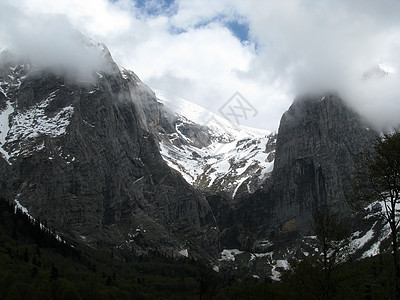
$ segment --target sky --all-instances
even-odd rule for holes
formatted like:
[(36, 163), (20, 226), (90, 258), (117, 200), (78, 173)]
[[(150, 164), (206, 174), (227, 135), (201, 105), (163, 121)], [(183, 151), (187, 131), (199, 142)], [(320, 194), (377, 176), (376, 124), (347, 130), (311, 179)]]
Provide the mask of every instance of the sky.
[[(189, 100), (225, 117), (234, 115), (234, 121), (244, 125), (274, 131), (278, 129), (281, 116), (289, 107), (296, 96), (311, 93), (318, 95), (329, 92), (337, 93), (359, 112), (380, 128), (394, 126), (400, 122), (400, 0), (291, 0), (279, 1), (257, 0), (84, 0), (0, 0), (0, 48), (35, 54), (37, 60), (61, 61), (68, 65), (80, 64), (83, 72), (101, 63), (93, 49), (79, 49), (76, 39), (77, 32), (107, 45), (115, 61), (121, 66), (132, 70), (149, 86)], [(242, 117), (232, 113), (238, 106), (242, 109)], [(390, 74), (376, 70), (379, 65)], [(239, 101), (235, 95), (240, 95)]]

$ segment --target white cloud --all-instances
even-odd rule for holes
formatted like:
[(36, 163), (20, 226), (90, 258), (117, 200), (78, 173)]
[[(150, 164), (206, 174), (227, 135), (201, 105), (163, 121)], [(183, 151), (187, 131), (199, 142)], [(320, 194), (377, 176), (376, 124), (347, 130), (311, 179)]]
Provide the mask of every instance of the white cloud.
[[(400, 48), (400, 3), (395, 0), (374, 1), (370, 0), (340, 1), (309, 1), (301, 0), (271, 1), (258, 0), (244, 1), (237, 0), (201, 1), (178, 0), (164, 15), (143, 14), (144, 10), (136, 8), (132, 0), (121, 0), (113, 3), (106, 0), (57, 0), (18, 0), (0, 3), (1, 18), (0, 42), (5, 43), (10, 36), (7, 31), (10, 26), (3, 20), (11, 20), (12, 26), (23, 26), (11, 15), (23, 13), (33, 19), (40, 14), (59, 14), (46, 17), (49, 21), (41, 25), (55, 23), (57, 27), (45, 40), (32, 28), (28, 33), (41, 41), (52, 39), (62, 47), (63, 42), (57, 41), (57, 35), (62, 36), (73, 26), (83, 33), (107, 45), (117, 63), (135, 71), (145, 83), (193, 101), (216, 112), (238, 90), (258, 111), (258, 115), (244, 124), (272, 130), (277, 129), (281, 115), (289, 106), (296, 95), (313, 90), (337, 90), (365, 115), (376, 120), (379, 126), (396, 124), (400, 114), (398, 77), (400, 72), (399, 52)], [(248, 21), (250, 35), (253, 40), (246, 44), (241, 43), (224, 25), (220, 18), (234, 19), (239, 17)], [(380, 63), (390, 64), (398, 72), (389, 78), (366, 81), (361, 80), (363, 72)], [(146, 3), (147, 8), (158, 12), (162, 8), (156, 0)], [(171, 29), (180, 30), (180, 34), (173, 33)]]
[(395, 1), (380, 1), (378, 6), (376, 1), (313, 1), (287, 0), (278, 4), (265, 1), (253, 1), (253, 6), (239, 2), (240, 11), (248, 17), (253, 35), (257, 37), (262, 49), (253, 62), (252, 71), (259, 74), (264, 73), (272, 80), (284, 81), (288, 84), (286, 92), (295, 95), (301, 93), (330, 90), (339, 92), (360, 112), (379, 126), (396, 124), (399, 120), (400, 110), (400, 86), (397, 75), (390, 78), (383, 78), (378, 82), (372, 81), (366, 82), (361, 80), (363, 72), (371, 67), (380, 63), (387, 63), (399, 70), (398, 48), (400, 28), (400, 3)]
[(65, 14), (49, 14), (38, 12), (33, 12), (26, 8), (22, 10), (12, 5), (3, 2), (0, 8), (0, 43), (2, 47), (7, 48), (13, 53), (28, 59), (36, 65), (55, 68), (58, 71), (64, 71), (73, 72), (79, 81), (89, 81), (93, 79), (93, 71), (106, 70), (109, 66), (106, 62), (102, 47), (97, 46), (97, 44), (92, 42), (75, 29)]
[(40, 13), (49, 14), (61, 14), (67, 16), (77, 29), (82, 31), (87, 34), (104, 36), (117, 34), (121, 30), (128, 29), (131, 25), (132, 18), (129, 12), (130, 4), (121, 2), (119, 5), (114, 5), (108, 1), (100, 0), (87, 0), (83, 1), (79, 0), (62, 0), (58, 1), (44, 0), (16, 0), (11, 2), (16, 6), (21, 8), (29, 14), (36, 14)]
[(218, 16), (222, 14), (230, 14), (234, 13), (233, 7), (230, 5), (231, 1), (225, 0), (216, 1), (210, 0), (178, 0), (179, 9), (178, 13), (171, 18), (171, 21), (173, 25), (186, 29), (194, 26), (199, 23), (209, 20)]

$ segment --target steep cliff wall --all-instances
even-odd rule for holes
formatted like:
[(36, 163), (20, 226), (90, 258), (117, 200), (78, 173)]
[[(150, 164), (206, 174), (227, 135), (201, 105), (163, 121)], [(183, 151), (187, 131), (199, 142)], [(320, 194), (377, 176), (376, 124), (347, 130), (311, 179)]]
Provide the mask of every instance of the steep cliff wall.
[[(180, 251), (184, 247), (197, 251), (203, 248), (215, 250), (218, 245), (218, 234), (210, 206), (204, 197), (190, 186), (181, 176), (167, 166), (161, 157), (156, 143), (141, 121), (134, 97), (149, 97), (146, 93), (138, 92), (138, 87), (121, 73), (110, 56), (107, 69), (93, 74), (91, 82), (81, 82), (60, 71), (30, 68), (22, 65), (11, 66), (4, 64), (0, 79), (7, 107), (14, 109), (9, 115), (9, 130), (2, 146), (2, 153), (8, 164), (3, 160), (0, 169), (9, 168), (17, 174), (13, 183), (16, 199), (35, 217), (46, 220), (48, 225), (74, 238), (96, 246), (105, 245), (139, 251), (150, 248), (166, 249)], [(0, 182), (10, 181), (3, 173)], [(2, 114), (7, 112), (3, 107)]]
[(253, 241), (258, 238), (271, 238), (277, 235), (295, 232), (305, 234), (311, 233), (312, 213), (320, 208), (325, 207), (343, 216), (350, 213), (345, 198), (344, 193), (351, 183), (351, 175), (358, 166), (360, 152), (368, 149), (376, 136), (376, 132), (369, 128), (363, 120), (354, 112), (338, 97), (334, 95), (327, 95), (322, 97), (303, 97), (296, 99), (290, 108), (282, 117), (277, 138), (275, 163), (272, 175), (265, 183), (264, 188), (248, 196), (243, 197), (236, 209), (239, 230), (240, 234), (238, 240), (243, 244), (253, 244), (249, 241), (249, 233), (253, 232)]

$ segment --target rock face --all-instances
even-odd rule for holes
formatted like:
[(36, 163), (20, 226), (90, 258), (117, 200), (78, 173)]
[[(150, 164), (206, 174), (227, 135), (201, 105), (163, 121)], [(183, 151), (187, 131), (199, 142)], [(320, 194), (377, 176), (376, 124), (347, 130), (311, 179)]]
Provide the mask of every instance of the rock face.
[[(248, 196), (244, 195), (235, 209), (239, 235), (235, 242), (239, 242), (244, 247), (251, 247), (257, 239), (270, 239), (283, 234), (311, 234), (312, 212), (324, 207), (344, 216), (350, 213), (346, 203), (344, 193), (351, 183), (351, 174), (356, 170), (360, 152), (370, 148), (372, 142), (376, 135), (340, 98), (334, 95), (327, 95), (322, 97), (304, 97), (296, 99), (290, 108), (282, 117), (278, 133), (274, 169), (271, 176), (265, 183), (264, 188)], [(224, 226), (219, 227), (224, 231)]]
[[(189, 255), (217, 253), (220, 247), (258, 250), (274, 241), (276, 246), (284, 237), (294, 237), (311, 233), (312, 212), (325, 207), (344, 216), (349, 213), (344, 194), (350, 183), (350, 176), (357, 167), (360, 152), (369, 148), (376, 134), (336, 95), (302, 97), (297, 99), (281, 119), (278, 135), (238, 127), (183, 101), (174, 101), (176, 107), (167, 107), (168, 99), (154, 94), (133, 72), (118, 69), (105, 46), (100, 45), (105, 61), (104, 69), (94, 70), (93, 77), (83, 81), (60, 69), (38, 68), (2, 52), (0, 61), (0, 195), (16, 201), (27, 208), (32, 216), (46, 220), (47, 224), (66, 235), (94, 246), (112, 247), (138, 253), (154, 249), (176, 254), (189, 249)], [(187, 183), (189, 182), (207, 194), (207, 198)], [(192, 119), (185, 116), (188, 111), (192, 112)]]
[[(67, 74), (48, 69), (36, 69), (27, 63), (14, 65), (2, 63), (0, 82), (3, 98), (0, 102), (1, 118), (8, 127), (1, 134), (5, 136), (1, 146), (0, 169), (11, 169), (16, 175), (13, 185), (16, 199), (27, 208), (32, 216), (46, 220), (48, 225), (65, 234), (95, 246), (105, 245), (137, 251), (152, 248), (179, 252), (183, 247), (200, 252), (202, 248), (215, 249), (218, 245), (218, 232), (210, 206), (204, 197), (194, 189), (178, 174), (167, 166), (161, 157), (157, 144), (140, 117), (135, 97), (151, 97), (151, 93), (139, 89), (141, 84), (135, 76), (120, 71), (107, 51), (108, 68), (95, 73), (92, 82), (79, 82)], [(0, 184), (11, 181), (1, 173)]]

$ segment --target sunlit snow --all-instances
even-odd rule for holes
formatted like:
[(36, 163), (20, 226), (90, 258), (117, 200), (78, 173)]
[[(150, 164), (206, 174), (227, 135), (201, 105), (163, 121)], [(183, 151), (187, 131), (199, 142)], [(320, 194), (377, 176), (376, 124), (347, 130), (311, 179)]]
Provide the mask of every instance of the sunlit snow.
[(9, 123), (9, 119), (10, 115), (14, 112), (14, 109), (9, 101), (8, 100), (6, 109), (2, 111), (0, 111), (0, 151), (4, 158), (8, 161), (9, 157), (10, 157), (8, 153), (8, 152), (3, 149), (3, 145), (5, 144), (7, 136), (8, 133), (10, 128)]
[[(215, 185), (221, 187), (223, 182), (226, 189), (234, 199), (240, 186), (251, 178), (257, 178), (261, 183), (273, 171), (273, 156), (271, 156), (271, 150), (267, 151), (267, 144), (272, 142), (270, 132), (237, 125), (199, 106), (181, 98), (171, 96), (160, 90), (155, 90), (158, 100), (174, 113), (181, 122), (175, 127), (176, 133), (169, 135), (169, 141), (160, 141), (161, 154), (169, 166), (180, 172), (187, 182), (201, 188), (211, 188)], [(205, 126), (213, 142), (206, 147), (194, 147), (195, 142), (183, 134), (180, 128), (186, 124), (194, 124)], [(183, 145), (175, 146), (173, 141), (178, 138), (187, 142)], [(249, 192), (251, 187), (247, 186)]]

